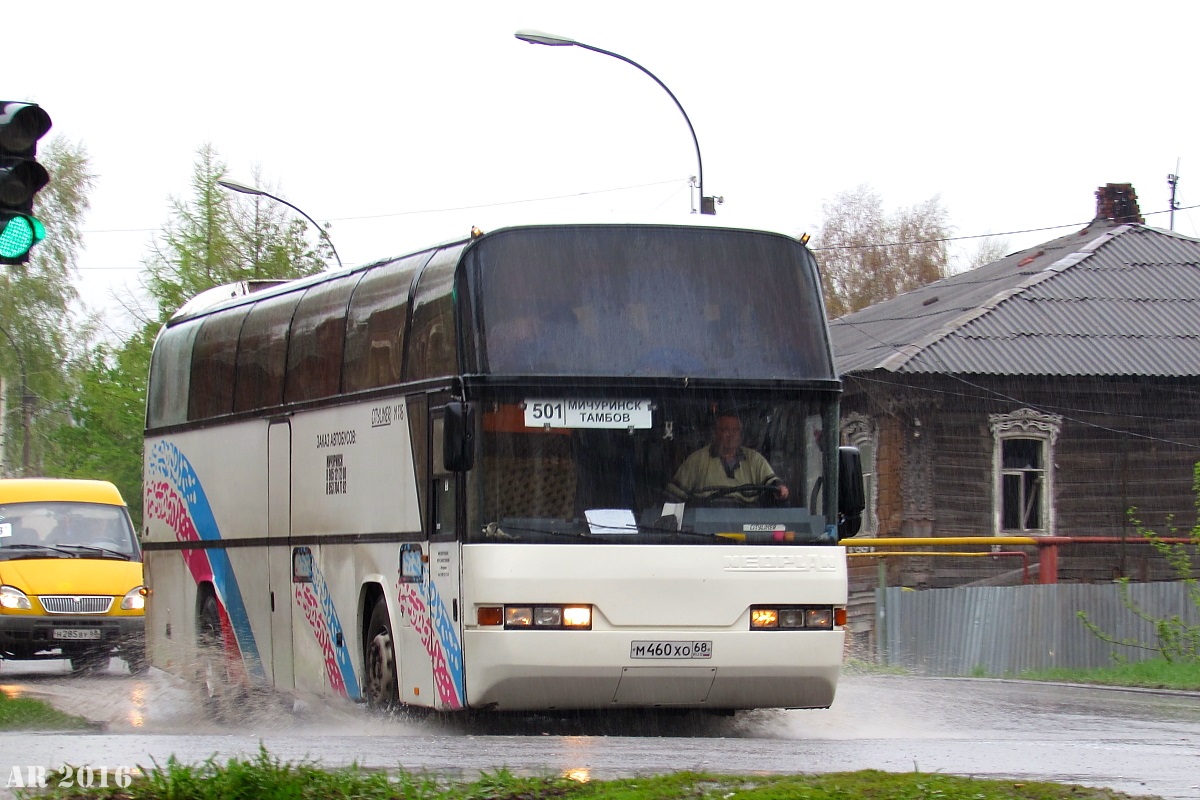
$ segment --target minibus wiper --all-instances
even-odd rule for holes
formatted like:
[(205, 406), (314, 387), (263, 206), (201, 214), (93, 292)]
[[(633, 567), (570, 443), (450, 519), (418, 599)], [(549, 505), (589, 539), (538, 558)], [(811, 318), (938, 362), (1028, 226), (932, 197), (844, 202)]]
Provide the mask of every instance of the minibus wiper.
[[(114, 558), (127, 561), (131, 559), (131, 555), (107, 548), (98, 546), (68, 543), (64, 543), (59, 547), (66, 547), (78, 550), (84, 550), (100, 554), (107, 558)], [(78, 553), (71, 554), (78, 556)]]
[(61, 554), (62, 557), (74, 557), (75, 554), (67, 550), (63, 550), (56, 546), (44, 544), (17, 543), (0, 547), (0, 553), (9, 552), (15, 550), (23, 550), (22, 557), (35, 555), (28, 551), (49, 551)]

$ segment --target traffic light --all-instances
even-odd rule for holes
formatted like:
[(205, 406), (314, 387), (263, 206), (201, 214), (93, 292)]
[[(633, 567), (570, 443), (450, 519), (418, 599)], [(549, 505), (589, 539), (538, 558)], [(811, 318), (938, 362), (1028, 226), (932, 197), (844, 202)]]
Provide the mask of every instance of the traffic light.
[(29, 249), (45, 237), (44, 225), (33, 215), (33, 198), (49, 181), (48, 172), (35, 160), (37, 142), (50, 128), (52, 123), (48, 114), (36, 104), (0, 100), (0, 264), (21, 264), (27, 262)]

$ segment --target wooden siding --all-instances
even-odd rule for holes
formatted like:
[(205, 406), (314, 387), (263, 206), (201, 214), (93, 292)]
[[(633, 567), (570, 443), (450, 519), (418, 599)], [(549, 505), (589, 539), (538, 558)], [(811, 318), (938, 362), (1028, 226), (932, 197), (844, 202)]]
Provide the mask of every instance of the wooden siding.
[[(870, 381), (846, 377), (843, 414), (857, 412), (872, 418), (878, 432), (877, 463), (879, 535), (989, 536), (993, 534), (993, 438), (988, 415), (1010, 414), (1024, 407), (1063, 416), (1062, 426), (1054, 446), (1055, 534), (1062, 536), (1138, 537), (1130, 514), (1161, 535), (1187, 535), (1196, 524), (1195, 464), (1200, 460), (1200, 382), (1128, 380), (1105, 378), (1002, 378), (970, 376), (969, 381), (940, 376), (873, 373)], [(1140, 580), (1166, 580), (1174, 576), (1152, 549), (1140, 543), (1067, 552), (1060, 557), (1060, 581), (1109, 581), (1125, 575)], [(1020, 582), (1018, 559), (895, 558), (888, 566), (889, 583), (925, 587), (946, 587), (1009, 576), (1008, 582)], [(1036, 549), (1027, 547), (1031, 563), (1037, 563)]]

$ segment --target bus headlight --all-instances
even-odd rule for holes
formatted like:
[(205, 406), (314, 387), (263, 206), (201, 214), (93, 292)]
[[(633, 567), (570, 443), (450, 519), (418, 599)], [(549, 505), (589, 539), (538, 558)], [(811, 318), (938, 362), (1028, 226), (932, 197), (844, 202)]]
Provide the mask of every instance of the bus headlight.
[(124, 596), (120, 604), (120, 609), (125, 610), (143, 610), (145, 607), (145, 600), (146, 590), (142, 585), (128, 591)]
[(28, 597), (20, 590), (15, 587), (4, 585), (0, 587), (0, 607), (5, 609), (20, 610), (32, 610), (32, 605)]
[(831, 630), (837, 625), (845, 625), (846, 617), (844, 608), (836, 608), (828, 606), (753, 606), (750, 611), (750, 629), (756, 630), (806, 629), (821, 630)]
[[(591, 628), (592, 610), (590, 605), (578, 604), (568, 605), (507, 605), (503, 607), (503, 624), (506, 629), (545, 629), (556, 630), (569, 629), (586, 630)], [(490, 607), (481, 607), (477, 615), (480, 624), (485, 624), (485, 618), (490, 622), (496, 616)]]

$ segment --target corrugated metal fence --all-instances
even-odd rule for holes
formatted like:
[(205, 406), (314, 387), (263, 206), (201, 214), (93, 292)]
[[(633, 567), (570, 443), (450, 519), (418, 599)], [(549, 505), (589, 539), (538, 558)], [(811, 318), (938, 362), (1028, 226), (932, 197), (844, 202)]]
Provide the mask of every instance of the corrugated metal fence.
[[(1056, 667), (1091, 668), (1112, 665), (1114, 653), (1132, 662), (1157, 656), (1155, 652), (1110, 644), (1090, 633), (1076, 616), (1082, 610), (1093, 623), (1116, 639), (1133, 639), (1152, 645), (1156, 643), (1153, 623), (1138, 618), (1122, 601), (1117, 585), (1050, 584), (1009, 587), (970, 587), (914, 591), (897, 587), (876, 590), (876, 631), (880, 664), (903, 667), (916, 674), (948, 676), (982, 674), (993, 676), (1016, 675), (1023, 671)], [(1200, 624), (1200, 612), (1187, 595), (1185, 584), (1178, 582), (1129, 584), (1129, 597), (1146, 615), (1156, 619), (1178, 615), (1190, 625)]]

